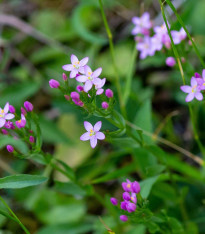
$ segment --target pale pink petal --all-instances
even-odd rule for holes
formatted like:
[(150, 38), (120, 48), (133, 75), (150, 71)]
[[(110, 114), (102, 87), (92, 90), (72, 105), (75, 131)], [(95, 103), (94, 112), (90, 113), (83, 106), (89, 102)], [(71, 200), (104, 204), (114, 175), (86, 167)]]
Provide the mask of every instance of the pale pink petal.
[(84, 91), (87, 92), (91, 89), (93, 84), (92, 83), (90, 80), (87, 80), (85, 83), (84, 87)]
[(141, 17), (141, 18), (143, 21), (144, 22), (149, 21), (150, 16), (148, 12), (144, 12), (144, 13)]
[(133, 35), (139, 34), (141, 31), (141, 27), (137, 26), (135, 26), (131, 33)]
[(94, 125), (94, 131), (97, 132), (101, 129), (102, 123), (103, 122), (99, 121)]
[(74, 55), (72, 53), (71, 58), (71, 63), (73, 64), (77, 62), (78, 62), (78, 58)]
[(96, 95), (101, 95), (104, 91), (104, 89), (99, 89), (96, 91)]
[(0, 127), (3, 127), (5, 125), (6, 121), (4, 118), (0, 118)]
[(92, 148), (95, 148), (97, 144), (97, 140), (96, 136), (92, 136), (90, 139), (90, 144)]
[(85, 70), (84, 67), (79, 67), (78, 71), (82, 74), (85, 74)]
[(203, 100), (203, 96), (200, 92), (196, 92), (198, 93), (195, 93), (195, 98), (200, 101)]
[(102, 80), (100, 78), (96, 78), (93, 80), (93, 84), (99, 86), (101, 84)]
[(78, 72), (77, 69), (73, 69), (70, 74), (70, 78), (75, 78)]
[(89, 59), (90, 58), (86, 57), (82, 59), (79, 64), (81, 66), (85, 66), (87, 63)]
[(84, 67), (85, 74), (88, 76), (90, 76), (89, 72), (90, 73), (92, 74), (92, 71), (90, 67), (86, 65)]
[(191, 85), (192, 87), (197, 85), (197, 81), (195, 77), (192, 77), (191, 80)]
[(194, 93), (189, 93), (191, 94), (188, 94), (185, 100), (187, 101), (185, 102), (189, 102), (193, 100), (195, 95)]
[(203, 69), (202, 74), (203, 79), (205, 79), (205, 69)]
[(96, 138), (100, 140), (104, 140), (105, 138), (105, 137), (104, 133), (100, 132), (97, 132), (96, 134)]
[(62, 69), (66, 71), (71, 71), (73, 69), (73, 65), (69, 64), (65, 65), (64, 66), (63, 64)]
[(139, 24), (140, 22), (140, 18), (138, 17), (134, 17), (133, 16), (132, 21), (134, 24)]
[(91, 133), (87, 132), (85, 133), (82, 135), (81, 135), (80, 139), (81, 141), (85, 141), (90, 140), (90, 134)]
[(76, 80), (79, 82), (86, 82), (88, 78), (86, 77), (88, 76), (83, 75), (79, 75), (81, 76), (76, 77)]
[(4, 112), (5, 114), (8, 113), (9, 109), (9, 104), (8, 101), (4, 107)]
[(90, 130), (93, 130), (93, 128), (92, 124), (87, 121), (84, 121), (84, 126), (87, 131), (90, 132)]
[(26, 120), (25, 116), (22, 114), (21, 113), (21, 118), (22, 120)]
[(184, 85), (185, 86), (181, 86), (180, 88), (183, 92), (188, 93), (189, 93), (193, 90), (192, 89), (190, 86)]
[(97, 78), (101, 73), (102, 72), (102, 68), (99, 68), (95, 70), (92, 75), (93, 78)]
[(14, 114), (8, 113), (10, 114), (6, 114), (5, 117), (6, 120), (10, 120), (14, 118), (16, 116)]

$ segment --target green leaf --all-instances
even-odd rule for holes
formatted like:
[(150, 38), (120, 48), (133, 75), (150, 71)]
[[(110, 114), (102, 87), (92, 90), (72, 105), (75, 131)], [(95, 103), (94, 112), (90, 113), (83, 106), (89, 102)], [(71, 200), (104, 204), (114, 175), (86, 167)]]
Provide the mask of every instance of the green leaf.
[(0, 179), (0, 189), (14, 189), (21, 188), (38, 185), (48, 180), (47, 179), (47, 178), (42, 176), (36, 175), (18, 174), (19, 175), (14, 175), (1, 178)]
[(1, 149), (7, 145), (11, 145), (16, 149), (20, 151), (21, 153), (26, 154), (28, 153), (28, 145), (27, 147), (26, 143), (19, 139), (14, 139), (14, 138), (10, 136), (0, 135), (0, 149)]
[(159, 175), (156, 176), (152, 177), (151, 177), (147, 179), (146, 179), (141, 182), (140, 183), (141, 190), (140, 193), (143, 198), (147, 198), (149, 195), (151, 191), (153, 185), (157, 182)]
[(71, 180), (75, 180), (75, 174), (72, 168), (66, 164), (66, 163), (61, 160), (57, 160), (59, 164), (60, 163), (62, 165), (67, 175)]
[(151, 176), (153, 176), (159, 174), (165, 170), (167, 168), (163, 165), (160, 165), (159, 164), (155, 165), (146, 167), (146, 173), (148, 177)]

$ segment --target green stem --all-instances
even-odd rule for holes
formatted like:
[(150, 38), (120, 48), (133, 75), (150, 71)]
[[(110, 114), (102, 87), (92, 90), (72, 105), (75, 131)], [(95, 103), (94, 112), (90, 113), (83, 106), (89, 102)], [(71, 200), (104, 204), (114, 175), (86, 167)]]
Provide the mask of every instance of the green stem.
[(108, 23), (103, 7), (102, 0), (99, 0), (100, 7), (103, 20), (104, 24), (107, 34), (109, 42), (109, 44), (112, 60), (113, 65), (115, 73), (115, 83), (118, 93), (119, 100), (120, 106), (121, 111), (124, 116), (126, 116), (126, 112), (125, 107), (122, 96), (122, 93), (120, 85), (120, 81), (119, 77), (115, 60), (114, 46), (112, 38), (113, 38), (110, 28), (108, 24)]
[(174, 6), (171, 2), (170, 0), (165, 0), (175, 14), (179, 22), (184, 29), (188, 37), (192, 43), (192, 44), (197, 55), (203, 67), (205, 67), (205, 64), (202, 57), (201, 56), (199, 51), (189, 32), (186, 27), (182, 19), (178, 13), (177, 12), (177, 11)]
[(9, 211), (15, 219), (16, 221), (21, 227), (25, 232), (26, 234), (30, 234), (30, 233), (27, 229), (21, 222), (15, 214), (4, 200), (0, 195), (0, 199), (4, 205)]
[[(168, 23), (165, 14), (162, 1), (160, 0), (159, 0), (161, 8), (163, 18), (166, 25), (167, 29), (171, 42), (172, 48), (178, 64), (181, 75), (183, 82), (184, 86), (186, 84), (182, 65), (180, 59), (179, 54), (173, 41), (173, 40), (170, 29), (168, 25)], [(194, 119), (193, 110), (191, 105), (189, 103), (189, 108), (191, 120), (193, 128), (195, 141), (197, 142), (198, 146), (202, 153), (204, 158), (205, 158), (205, 150), (199, 138), (196, 126)]]

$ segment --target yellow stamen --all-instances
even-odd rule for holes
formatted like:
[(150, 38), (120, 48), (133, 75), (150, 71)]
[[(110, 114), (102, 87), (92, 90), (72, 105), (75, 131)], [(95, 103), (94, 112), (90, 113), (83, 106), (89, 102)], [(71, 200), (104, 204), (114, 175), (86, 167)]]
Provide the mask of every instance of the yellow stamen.
[(4, 110), (1, 110), (1, 113), (4, 113)]
[(127, 184), (127, 188), (130, 188), (132, 186), (129, 184)]

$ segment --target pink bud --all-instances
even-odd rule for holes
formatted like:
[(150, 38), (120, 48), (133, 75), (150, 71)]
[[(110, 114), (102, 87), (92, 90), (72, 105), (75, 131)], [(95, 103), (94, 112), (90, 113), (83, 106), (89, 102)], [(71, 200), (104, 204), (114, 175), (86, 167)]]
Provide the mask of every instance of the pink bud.
[(108, 98), (112, 98), (113, 96), (113, 91), (110, 89), (106, 89), (105, 94)]
[(34, 143), (35, 139), (32, 135), (31, 137), (30, 135), (29, 140), (31, 143)]
[(127, 201), (130, 201), (131, 199), (131, 197), (129, 193), (128, 192), (124, 192), (123, 195), (123, 199)]
[(2, 129), (2, 133), (5, 135), (8, 135), (8, 131), (6, 129)]
[(186, 62), (186, 59), (183, 57), (181, 57), (181, 62), (184, 63)]
[(112, 197), (113, 198), (110, 198), (111, 203), (116, 206), (118, 204), (118, 200), (116, 198)]
[(195, 78), (202, 78), (200, 74), (196, 72), (195, 74)]
[(49, 82), (50, 87), (53, 88), (58, 88), (60, 85), (61, 84), (57, 81), (53, 79), (52, 78)]
[(66, 81), (68, 78), (66, 74), (64, 72), (62, 75), (63, 80)]
[(22, 107), (21, 108), (21, 112), (24, 116), (25, 115), (27, 114), (26, 110)]
[(140, 184), (136, 181), (134, 181), (131, 186), (132, 192), (135, 193), (139, 193), (140, 191)]
[(129, 218), (125, 215), (121, 215), (120, 218), (121, 221), (126, 222), (128, 219)]
[(14, 150), (13, 146), (9, 145), (6, 146), (8, 152), (12, 153)]
[(84, 90), (83, 86), (78, 85), (76, 88), (77, 91), (79, 92), (84, 91)]
[(15, 108), (11, 105), (9, 105), (9, 111), (14, 114), (15, 112)]
[(168, 57), (166, 60), (166, 65), (172, 67), (176, 64), (176, 62), (174, 58), (172, 57)]
[(24, 102), (24, 106), (25, 108), (28, 112), (32, 112), (33, 108), (32, 102), (31, 104), (29, 101), (25, 101), (27, 102)]
[(109, 106), (110, 105), (106, 102), (102, 102), (102, 107), (103, 109), (107, 109)]
[(70, 97), (73, 99), (79, 99), (80, 97), (79, 93), (75, 92), (71, 92)]
[(70, 100), (70, 96), (68, 95), (64, 95), (64, 96), (66, 100)]

